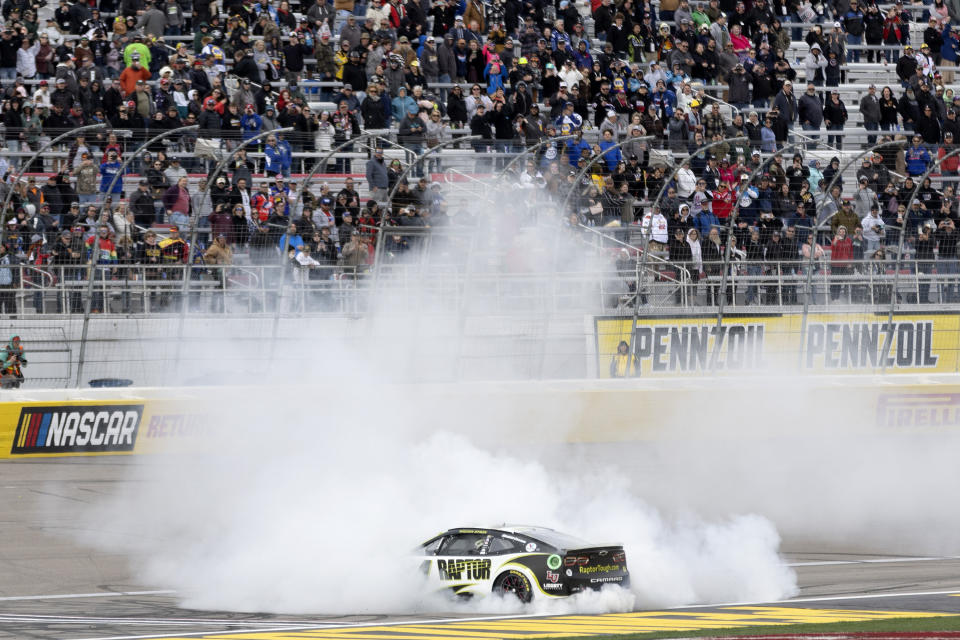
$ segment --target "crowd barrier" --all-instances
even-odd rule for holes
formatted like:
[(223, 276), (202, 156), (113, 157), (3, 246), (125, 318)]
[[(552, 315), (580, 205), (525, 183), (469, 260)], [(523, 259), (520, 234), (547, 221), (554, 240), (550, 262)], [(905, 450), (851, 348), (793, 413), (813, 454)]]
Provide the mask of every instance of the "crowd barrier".
[[(622, 271), (612, 261), (590, 271), (505, 273), (465, 272), (466, 256), (443, 254), (449, 237), (420, 236), (429, 256), (427, 264), (408, 264), (393, 243), (387, 248), (381, 265), (325, 265), (302, 269), (291, 265), (271, 249), (263, 262), (232, 265), (98, 265), (90, 282), (90, 267), (15, 266), (14, 284), (0, 288), (0, 313), (22, 318), (43, 315), (82, 314), (89, 305), (93, 313), (127, 315), (177, 314), (352, 313), (365, 308), (379, 278), (382, 293), (389, 292), (395, 301), (413, 301), (423, 294), (441, 295), (456, 307), (473, 297), (492, 309), (526, 308), (525, 298), (535, 287), (550, 298), (547, 309), (571, 310), (569, 296), (579, 295), (584, 312), (628, 312), (638, 305), (647, 313), (668, 313), (675, 310), (710, 312), (725, 296), (728, 309), (846, 309), (854, 307), (885, 313), (892, 303), (922, 309), (924, 305), (954, 305), (960, 301), (960, 276), (908, 260), (901, 261), (899, 274), (889, 265), (878, 271), (874, 261), (854, 262), (852, 271), (831, 273), (828, 262), (816, 261), (809, 289), (804, 271), (807, 265), (794, 264), (788, 269), (775, 263), (740, 263), (737, 272), (727, 277), (723, 291), (723, 276), (713, 275), (692, 280), (687, 269), (651, 254), (640, 274), (640, 262), (634, 257)], [(413, 242), (414, 238), (399, 228), (387, 227), (386, 232)], [(431, 239), (437, 248), (430, 252)]]

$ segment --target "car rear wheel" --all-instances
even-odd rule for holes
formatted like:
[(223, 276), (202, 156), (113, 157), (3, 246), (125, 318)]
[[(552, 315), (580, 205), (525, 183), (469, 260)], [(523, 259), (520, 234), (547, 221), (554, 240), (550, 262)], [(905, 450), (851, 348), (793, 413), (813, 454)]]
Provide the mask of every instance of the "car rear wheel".
[(511, 595), (517, 598), (523, 603), (527, 603), (531, 601), (533, 594), (530, 581), (523, 573), (515, 570), (511, 570), (498, 576), (493, 586), (493, 592), (505, 597)]

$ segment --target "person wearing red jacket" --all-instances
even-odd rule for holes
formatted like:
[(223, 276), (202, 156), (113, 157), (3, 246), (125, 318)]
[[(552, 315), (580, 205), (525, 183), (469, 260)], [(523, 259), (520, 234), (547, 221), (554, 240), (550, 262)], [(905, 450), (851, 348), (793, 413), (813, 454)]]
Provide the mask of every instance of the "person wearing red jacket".
[(713, 192), (712, 209), (717, 218), (721, 220), (726, 220), (733, 208), (736, 195), (725, 180), (721, 180), (719, 184), (718, 189)]
[(938, 154), (938, 159), (940, 162), (940, 170), (943, 176), (956, 176), (960, 167), (960, 156), (956, 155), (944, 160), (945, 156), (956, 149), (956, 141), (952, 132), (948, 131), (944, 133), (944, 144), (939, 147)]
[[(831, 278), (846, 276), (852, 274), (853, 246), (852, 239), (850, 238), (844, 225), (839, 225), (832, 242), (831, 259)], [(831, 284), (831, 300), (837, 300), (845, 286), (841, 284)]]

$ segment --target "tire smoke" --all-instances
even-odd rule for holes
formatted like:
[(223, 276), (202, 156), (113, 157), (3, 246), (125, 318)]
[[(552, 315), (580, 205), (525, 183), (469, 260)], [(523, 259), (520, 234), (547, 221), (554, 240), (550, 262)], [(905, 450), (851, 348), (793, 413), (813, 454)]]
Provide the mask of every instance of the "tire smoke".
[[(526, 228), (520, 206), (539, 207), (532, 220), (558, 225), (560, 218), (530, 192), (513, 191), (497, 184), (498, 204), (478, 200), (467, 215), (477, 221), (471, 237), (455, 236), (447, 247), (436, 240), (424, 254), (407, 256), (417, 270), (403, 282), (405, 299), (384, 286), (362, 320), (318, 320), (317, 332), (272, 355), (276, 366), (257, 388), (212, 389), (201, 411), (209, 416), (210, 432), (183, 450), (137, 459), (123, 492), (78, 515), (94, 533), (87, 542), (129, 554), (139, 583), (176, 590), (187, 608), (286, 613), (401, 613), (413, 611), (516, 612), (517, 603), (491, 597), (462, 604), (425, 595), (411, 553), (415, 546), (447, 528), (507, 523), (548, 526), (594, 542), (623, 542), (631, 572), (631, 591), (615, 588), (560, 601), (538, 600), (522, 610), (589, 613), (692, 603), (777, 600), (795, 593), (795, 576), (778, 555), (780, 539), (773, 525), (761, 516), (720, 513), (706, 521), (682, 502), (670, 504), (670, 490), (651, 495), (649, 488), (631, 481), (634, 461), (617, 454), (595, 464), (560, 443), (573, 426), (608, 418), (602, 414), (586, 417), (575, 407), (533, 402), (522, 394), (523, 380), (541, 376), (552, 313), (574, 313), (578, 323), (606, 292), (590, 279), (611, 276), (609, 252), (586, 246), (578, 228)], [(209, 340), (194, 340), (198, 353), (209, 354), (211, 372), (218, 361), (243, 359), (212, 327)], [(452, 290), (428, 281), (430, 274), (457, 271), (480, 274), (474, 285)], [(519, 380), (517, 394), (485, 385), (448, 382), (462, 380)], [(504, 339), (469, 342), (466, 326)], [(575, 286), (549, 279), (559, 270), (576, 274)], [(565, 297), (560, 312), (545, 291), (560, 291)], [(467, 256), (452, 268), (432, 261)], [(476, 345), (498, 344), (504, 353), (485, 352)], [(422, 295), (409, 295), (418, 278), (424, 278)], [(539, 436), (551, 433), (555, 446), (543, 448)], [(397, 313), (412, 301), (420, 302), (412, 313)], [(509, 310), (500, 308), (505, 295), (512, 296)], [(195, 365), (191, 378), (204, 377)]]
[[(296, 409), (304, 389), (272, 390), (270, 412), (239, 391), (228, 391), (213, 403), (222, 408), (207, 442), (197, 443), (205, 453), (155, 455), (138, 460), (125, 492), (82, 514), (93, 542), (130, 554), (139, 582), (176, 590), (187, 608), (285, 613), (397, 613), (413, 611), (544, 612), (599, 612), (700, 602), (780, 599), (794, 592), (794, 576), (777, 555), (779, 539), (771, 523), (757, 516), (729, 517), (706, 523), (690, 513), (666, 515), (644, 503), (617, 469), (560, 470), (538, 460), (534, 449), (479, 446), (469, 435), (483, 433), (485, 417), (435, 415), (423, 398), (404, 389), (371, 387), (340, 393), (335, 401), (309, 413)], [(494, 526), (503, 523), (545, 525), (597, 542), (624, 542), (632, 575), (632, 592), (611, 588), (562, 601), (537, 600), (527, 608), (495, 597), (461, 604), (426, 594), (411, 553), (417, 544), (452, 526)], [(450, 431), (431, 431), (437, 421), (447, 421)], [(501, 406), (499, 414), (511, 414), (510, 406)], [(523, 429), (520, 422), (500, 428)]]

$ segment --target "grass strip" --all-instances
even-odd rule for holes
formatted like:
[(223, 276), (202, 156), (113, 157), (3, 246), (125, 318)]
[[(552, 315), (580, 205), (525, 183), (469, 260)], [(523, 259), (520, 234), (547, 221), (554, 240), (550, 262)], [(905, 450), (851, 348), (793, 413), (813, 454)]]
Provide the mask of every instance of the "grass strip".
[(665, 631), (625, 634), (607, 634), (591, 636), (577, 636), (569, 640), (584, 640), (584, 638), (596, 638), (600, 640), (654, 640), (670, 638), (761, 636), (819, 634), (864, 633), (892, 632), (897, 633), (960, 631), (960, 615), (951, 614), (942, 617), (930, 618), (898, 618), (857, 622), (845, 622), (756, 626), (680, 631)]

